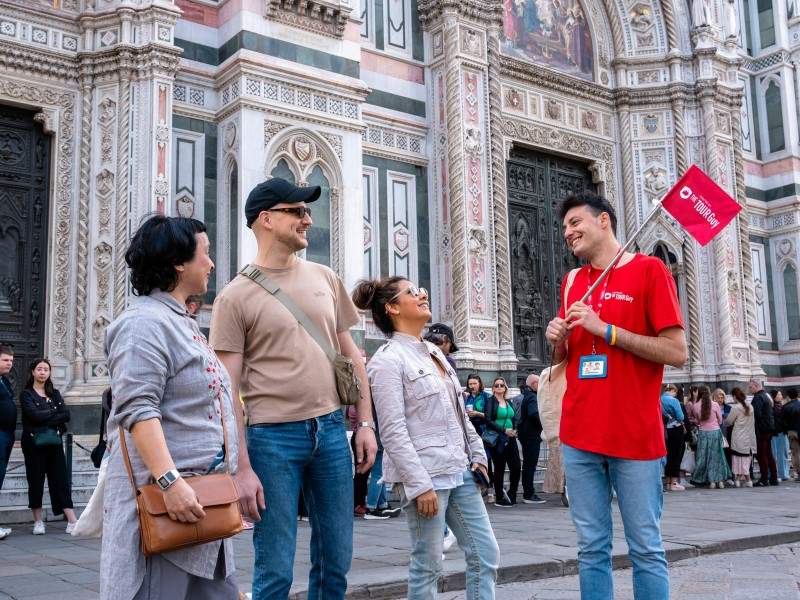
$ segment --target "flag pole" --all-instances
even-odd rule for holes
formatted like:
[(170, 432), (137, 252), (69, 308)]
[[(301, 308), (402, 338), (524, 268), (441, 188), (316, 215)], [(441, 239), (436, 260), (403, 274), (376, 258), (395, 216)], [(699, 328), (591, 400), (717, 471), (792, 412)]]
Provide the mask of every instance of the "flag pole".
[(594, 291), (616, 265), (622, 257), (633, 245), (637, 238), (648, 224), (659, 214), (663, 204), (663, 197), (654, 202), (654, 208), (643, 222), (627, 241), (625, 245), (621, 247), (616, 255), (594, 283), (589, 288), (579, 302), (585, 303)]

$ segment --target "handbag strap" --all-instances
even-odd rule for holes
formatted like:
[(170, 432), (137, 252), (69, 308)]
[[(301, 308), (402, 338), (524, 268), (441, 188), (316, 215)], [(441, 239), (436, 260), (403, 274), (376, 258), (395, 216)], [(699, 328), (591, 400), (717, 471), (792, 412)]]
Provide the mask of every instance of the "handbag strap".
[(247, 265), (238, 273), (257, 283), (266, 291), (278, 300), (295, 318), (320, 347), (326, 355), (331, 363), (335, 362), (338, 353), (333, 348), (325, 339), (322, 333), (303, 310), (299, 308), (293, 300), (282, 290), (278, 284), (271, 279), (259, 269), (252, 265)]
[[(120, 424), (118, 427), (119, 432), (120, 444), (124, 463), (133, 492), (135, 497), (137, 494), (137, 489), (133, 473), (125, 437), (125, 431)], [(225, 416), (225, 408), (220, 400), (220, 415), (223, 434), (224, 461), (228, 472), (230, 473), (230, 463), (229, 442)], [(233, 411), (233, 399), (231, 399), (231, 408)]]

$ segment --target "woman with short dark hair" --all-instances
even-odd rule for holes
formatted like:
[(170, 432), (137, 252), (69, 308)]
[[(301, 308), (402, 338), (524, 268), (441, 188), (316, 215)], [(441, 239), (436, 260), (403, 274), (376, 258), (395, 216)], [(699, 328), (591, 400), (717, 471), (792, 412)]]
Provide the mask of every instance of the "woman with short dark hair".
[(54, 515), (64, 514), (68, 522), (66, 533), (71, 533), (77, 521), (73, 507), (63, 446), (62, 436), (70, 419), (70, 414), (59, 391), (55, 388), (51, 379), (51, 364), (46, 358), (37, 358), (30, 364), (28, 381), (20, 397), (23, 429), (21, 443), (25, 463), (29, 502), (34, 521), (33, 535), (45, 535), (45, 527), (42, 511), (42, 503), (44, 483), (47, 478), (52, 511)]
[(367, 369), (384, 448), (383, 480), (396, 486), (406, 510), (412, 545), (407, 596), (411, 600), (435, 599), (438, 579), (442, 568), (443, 532), (445, 524), (451, 529), (465, 554), (467, 600), (490, 600), (494, 598), (499, 551), (476, 480), (487, 482), (486, 459), (481, 440), (468, 420), (462, 404), (460, 384), (456, 374), (438, 347), (422, 339), (422, 331), (431, 315), (427, 292), (404, 278), (391, 278), (360, 282), (353, 293), (353, 302), (361, 309), (370, 311), (375, 323), (390, 339), (368, 360)]
[[(209, 255), (210, 246), (204, 223), (193, 219), (161, 216), (153, 216), (143, 223), (133, 237), (125, 256), (130, 271), (131, 283), (137, 299), (107, 328), (106, 345), (112, 392), (100, 575), (100, 595), (102, 599), (143, 600), (151, 598), (190, 599), (237, 599), (239, 590), (235, 584), (232, 541), (227, 539), (147, 557), (142, 554), (134, 493), (124, 463), (119, 435), (121, 427), (127, 440), (128, 455), (137, 487), (156, 480), (161, 488), (168, 516), (177, 522), (196, 523), (205, 517), (205, 511), (185, 478), (215, 472), (225, 462), (232, 472), (237, 464), (238, 438), (232, 409), (229, 376), (186, 309), (186, 300), (190, 295), (204, 294), (214, 265)], [(227, 457), (223, 452), (223, 410), (227, 436)]]

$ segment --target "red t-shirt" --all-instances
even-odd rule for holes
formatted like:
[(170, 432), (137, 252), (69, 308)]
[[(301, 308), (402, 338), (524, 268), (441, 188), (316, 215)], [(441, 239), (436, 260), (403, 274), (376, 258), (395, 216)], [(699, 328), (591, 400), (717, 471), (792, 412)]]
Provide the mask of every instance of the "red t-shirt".
[[(577, 326), (570, 334), (567, 344), (567, 388), (564, 396), (560, 432), (562, 442), (579, 449), (620, 458), (650, 460), (664, 456), (666, 452), (661, 413), (660, 390), (663, 374), (663, 365), (646, 360), (618, 347), (606, 344), (604, 336), (596, 337)], [(655, 336), (664, 329), (684, 325), (673, 278), (658, 258), (637, 254), (631, 261), (612, 270), (605, 284), (601, 283), (587, 302), (597, 311), (601, 295), (603, 299), (599, 307), (601, 321), (640, 335)], [(592, 354), (592, 339), (595, 343), (595, 354), (607, 355), (607, 377), (600, 379), (578, 379), (580, 357)], [(602, 271), (585, 266), (576, 275), (568, 296), (567, 305), (571, 305), (583, 296)], [(562, 305), (558, 315), (564, 319), (565, 310)], [(561, 287), (562, 299), (566, 283), (566, 276)]]

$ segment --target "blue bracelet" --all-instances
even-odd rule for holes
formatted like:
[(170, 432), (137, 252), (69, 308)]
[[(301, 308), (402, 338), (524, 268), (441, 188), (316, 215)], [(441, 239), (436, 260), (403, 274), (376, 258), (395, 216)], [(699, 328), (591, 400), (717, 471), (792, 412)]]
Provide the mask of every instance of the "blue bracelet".
[(605, 342), (610, 345), (611, 344), (612, 332), (612, 325), (608, 323), (605, 335)]

